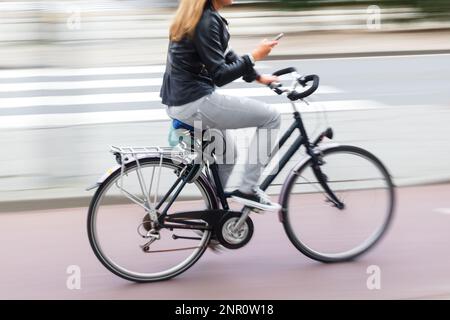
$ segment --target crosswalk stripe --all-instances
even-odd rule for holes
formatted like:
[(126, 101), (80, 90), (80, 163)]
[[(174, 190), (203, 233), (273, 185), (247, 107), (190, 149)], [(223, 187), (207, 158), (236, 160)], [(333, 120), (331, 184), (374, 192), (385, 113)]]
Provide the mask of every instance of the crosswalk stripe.
[(61, 90), (84, 89), (109, 88), (135, 87), (152, 86), (162, 85), (162, 78), (145, 78), (141, 79), (123, 79), (101, 80), (70, 81), (48, 82), (37, 82), (15, 83), (0, 84), (0, 92), (19, 92), (26, 91), (49, 90)]
[[(164, 73), (166, 66), (164, 65), (145, 65), (143, 66), (132, 66), (110, 67), (77, 68), (42, 68), (20, 69), (12, 69), (0, 70), (0, 79), (14, 78), (46, 77), (60, 77), (83, 76), (107, 75), (138, 74), (151, 74)], [(266, 69), (270, 66), (262, 62), (261, 64), (257, 63), (256, 68), (258, 69)]]
[[(151, 109), (147, 110), (112, 111), (100, 112), (76, 113), (24, 115), (5, 116), (0, 117), (0, 129), (36, 128), (64, 126), (91, 125), (98, 124), (133, 122), (156, 121), (170, 120), (167, 115), (165, 109)], [(316, 103), (312, 103), (308, 106), (304, 105), (299, 105), (298, 110), (304, 113), (327, 111), (340, 111), (363, 110), (386, 107), (383, 105), (372, 101), (364, 100), (352, 100), (348, 101), (331, 101)], [(271, 104), (283, 114), (288, 114), (292, 112), (292, 106), (288, 103), (283, 103), (279, 104)]]
[[(0, 84), (0, 92), (8, 95), (4, 98), (0, 98), (0, 109), (9, 109), (44, 106), (65, 106), (113, 104), (123, 103), (126, 110), (126, 103), (146, 102), (160, 102), (159, 91), (150, 91), (155, 89), (150, 87), (162, 85), (162, 78), (156, 74), (164, 72), (165, 65), (148, 66), (112, 67), (73, 69), (40, 69), (0, 70), (0, 78), (33, 78), (47, 77), (51, 79), (15, 83), (9, 82)], [(66, 126), (152, 121), (167, 121), (168, 119), (164, 108), (152, 109), (141, 110), (100, 111), (88, 112), (74, 112), (66, 113), (10, 115), (0, 117), (0, 129)], [(339, 100), (313, 103), (309, 106), (298, 104), (299, 111), (304, 112), (359, 110), (385, 107), (375, 102), (364, 100), (346, 101)], [(246, 84), (246, 86), (218, 88), (216, 92), (241, 97), (278, 97), (275, 93), (263, 86)], [(95, 79), (95, 76), (108, 75), (125, 75), (128, 74), (155, 74), (156, 77), (148, 77), (142, 78), (136, 77), (120, 79)], [(111, 89), (130, 88), (149, 87), (148, 92), (126, 92), (96, 93), (95, 89)], [(317, 90), (318, 95), (343, 92), (332, 86), (323, 85)], [(290, 103), (272, 103), (281, 113), (288, 114), (292, 112), (292, 107)], [(75, 77), (77, 76), (93, 76), (93, 79), (58, 81), (59, 77)], [(19, 96), (26, 91), (38, 91), (39, 96)], [(87, 90), (79, 94), (67, 94), (77, 89)], [(52, 91), (62, 90), (63, 95), (56, 94)], [(262, 64), (262, 69), (270, 66)], [(236, 81), (243, 83), (242, 78)]]
[[(95, 80), (71, 81), (63, 81), (35, 82), (13, 83), (6, 83), (0, 84), (0, 92), (12, 92), (54, 90), (92, 89), (103, 88), (116, 88), (135, 87), (158, 86), (162, 85), (163, 78), (142, 78), (132, 79), (129, 78), (125, 79)], [(241, 90), (251, 90), (254, 96), (258, 95), (265, 96), (274, 94), (271, 91), (263, 87), (258, 88), (220, 89), (218, 90), (230, 90), (223, 92), (227, 94), (235, 94), (239, 95)], [(317, 92), (320, 93), (336, 93), (341, 91), (334, 87), (330, 86), (320, 86)], [(234, 82), (244, 82), (241, 78)]]
[(50, 77), (86, 76), (95, 75), (132, 74), (163, 73), (165, 70), (165, 65), (152, 65), (148, 66), (139, 66), (117, 67), (82, 68), (54, 68), (56, 69), (48, 68), (18, 69), (4, 70), (0, 70), (0, 78), (17, 78), (40, 77)]
[(124, 93), (102, 94), (78, 95), (56, 96), (21, 97), (19, 98), (4, 98), (0, 99), (0, 109), (11, 108), (18, 108), (38, 106), (68, 106), (75, 105), (98, 104), (115, 103), (138, 102), (143, 102), (160, 101), (159, 92), (146, 92), (142, 93)]
[[(13, 108), (18, 108), (38, 106), (63, 106), (95, 104), (118, 103), (145, 102), (155, 102), (161, 100), (158, 92), (126, 92), (122, 93), (89, 94), (81, 95), (67, 95), (45, 96), (26, 97), (0, 98), (0, 109)], [(275, 96), (275, 93), (265, 87), (256, 88), (218, 89), (219, 93), (242, 97), (256, 97)], [(324, 87), (317, 92), (322, 93), (329, 93), (338, 92), (337, 89), (330, 87)]]
[[(347, 111), (377, 109), (385, 108), (386, 106), (384, 104), (369, 100), (338, 100), (334, 101), (330, 101), (310, 102), (309, 105), (297, 103), (296, 106), (297, 110), (303, 113), (319, 112), (340, 111)], [(288, 103), (277, 103), (273, 104), (270, 104), (274, 107), (282, 114), (288, 114), (293, 112), (292, 104)]]
[[(255, 88), (242, 88), (218, 89), (217, 91), (224, 94), (237, 96), (258, 97), (273, 96), (276, 94), (268, 88), (263, 86)], [(332, 86), (322, 86), (317, 89), (316, 94), (321, 94), (338, 93), (342, 91)]]

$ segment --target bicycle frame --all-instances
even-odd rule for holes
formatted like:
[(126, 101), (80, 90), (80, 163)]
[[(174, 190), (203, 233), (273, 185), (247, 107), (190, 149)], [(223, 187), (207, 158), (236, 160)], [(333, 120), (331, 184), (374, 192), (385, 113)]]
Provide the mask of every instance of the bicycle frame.
[[(259, 204), (254, 202), (244, 202), (239, 211), (232, 211), (228, 204), (229, 194), (225, 193), (219, 174), (221, 159), (217, 151), (221, 145), (215, 144), (215, 137), (220, 141), (223, 137), (214, 135), (215, 130), (198, 132), (190, 126), (184, 125), (177, 126), (175, 121), (173, 127), (178, 127), (177, 137), (187, 137), (174, 147), (143, 146), (110, 147), (119, 166), (109, 169), (90, 189), (99, 188), (90, 203), (88, 217), (88, 235), (90, 244), (96, 256), (107, 269), (125, 279), (140, 282), (166, 280), (183, 272), (197, 261), (207, 248), (216, 249), (220, 248), (237, 249), (246, 245), (252, 237), (255, 228), (250, 213), (259, 211)], [(264, 159), (264, 164), (273, 165), (259, 187), (264, 191), (269, 188), (302, 146), (301, 159), (291, 166), (280, 192), (278, 217), (284, 228), (289, 239), (298, 250), (308, 257), (321, 262), (332, 262), (349, 261), (369, 250), (381, 238), (392, 219), (395, 198), (393, 182), (387, 170), (378, 158), (362, 148), (334, 143), (322, 142), (324, 138), (333, 139), (333, 130), (328, 128), (311, 141), (301, 115), (297, 109), (295, 101), (307, 103), (304, 99), (316, 91), (319, 85), (319, 77), (315, 75), (301, 76), (291, 67), (273, 72), (277, 76), (290, 73), (294, 78), (291, 88), (286, 88), (282, 83), (273, 82), (269, 85), (270, 89), (279, 95), (286, 95), (291, 102), (293, 113), (293, 122), (277, 141), (274, 147)], [(360, 228), (371, 232), (360, 244), (339, 246), (339, 251), (318, 250), (298, 237), (291, 217), (301, 211), (296, 205), (312, 200), (317, 201), (319, 208), (308, 211), (328, 219), (330, 208), (321, 211), (323, 206), (332, 207), (336, 213), (346, 207), (331, 189), (330, 184), (345, 202), (350, 198), (347, 191), (356, 191), (357, 204), (366, 205), (366, 198), (379, 204), (385, 197), (378, 197), (378, 190), (372, 196), (366, 196), (366, 190), (379, 189), (386, 195), (388, 206), (380, 205), (381, 210), (386, 210), (387, 214), (376, 229)], [(145, 272), (140, 268), (136, 270), (120, 265), (103, 250), (101, 233), (98, 229), (99, 207), (123, 203), (122, 195), (138, 207), (137, 214), (131, 217), (136, 225), (137, 235), (146, 240), (139, 248), (145, 253), (157, 253), (187, 250), (193, 251), (179, 262), (174, 259), (168, 260), (169, 265)], [(170, 245), (153, 248), (153, 243), (159, 239), (170, 240), (179, 239), (201, 241), (194, 246), (178, 241), (179, 245)], [(177, 198), (193, 199), (192, 192), (185, 192), (191, 187), (197, 191), (196, 203), (180, 201), (180, 211), (175, 211), (179, 204), (173, 205)], [(349, 162), (347, 155), (356, 156), (372, 166), (368, 168), (359, 164), (342, 167)], [(365, 176), (359, 180), (354, 177), (344, 179), (349, 170)], [(365, 210), (365, 207), (352, 206), (350, 201), (347, 209)], [(119, 211), (127, 215), (132, 209), (119, 207)], [(296, 90), (297, 84), (303, 87), (301, 92)], [(337, 166), (333, 167), (333, 159), (338, 159)], [(343, 186), (343, 182), (349, 182), (351, 187)], [(377, 171), (378, 175), (373, 175), (373, 166)], [(343, 229), (344, 241), (348, 233)], [(283, 155), (277, 155), (284, 146)], [(146, 186), (145, 177), (151, 180)], [(374, 186), (366, 181), (376, 181)], [(322, 220), (314, 219), (314, 225)], [(294, 132), (298, 132), (298, 136), (293, 137)], [(118, 188), (110, 190), (111, 185)], [(249, 154), (249, 163), (253, 160)], [(183, 229), (191, 232), (179, 232)]]
[[(287, 151), (281, 158), (279, 164), (276, 169), (266, 177), (260, 186), (261, 190), (266, 190), (302, 145), (305, 146), (306, 152), (312, 159), (314, 173), (316, 177), (331, 201), (340, 209), (343, 205), (328, 186), (320, 168), (321, 162), (320, 156), (314, 152), (314, 148), (321, 142), (324, 137), (332, 138), (332, 130), (329, 128), (321, 134), (311, 144), (300, 113), (297, 109), (295, 104), (292, 100), (293, 113), (294, 121), (291, 125), (278, 141), (276, 147), (269, 156), (269, 163), (271, 162), (278, 151), (287, 141), (297, 129), (299, 131), (299, 135)], [(163, 221), (167, 219), (172, 222), (177, 219), (191, 219), (216, 220), (216, 217), (212, 217), (211, 212), (226, 212), (230, 209), (228, 203), (218, 172), (218, 166), (215, 162), (205, 168), (210, 171), (215, 188), (216, 194), (219, 200), (223, 210), (217, 209), (201, 211), (181, 212), (168, 215), (167, 212), (187, 182), (195, 173), (199, 164), (194, 164), (185, 179), (181, 179), (181, 175), (167, 193), (158, 204), (155, 209), (158, 210), (169, 197), (181, 180), (183, 181), (165, 207), (158, 219), (159, 224), (163, 227), (171, 228), (192, 229), (206, 229), (199, 224), (191, 222), (184, 225), (178, 225), (168, 224)], [(245, 219), (248, 214), (243, 214), (243, 221)], [(186, 220), (181, 223), (186, 223)]]

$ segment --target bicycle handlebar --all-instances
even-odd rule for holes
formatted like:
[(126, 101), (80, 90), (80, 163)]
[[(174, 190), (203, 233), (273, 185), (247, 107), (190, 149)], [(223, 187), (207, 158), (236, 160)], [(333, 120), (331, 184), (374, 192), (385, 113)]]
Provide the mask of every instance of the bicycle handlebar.
[(281, 69), (277, 71), (276, 71), (271, 75), (278, 76), (279, 76), (290, 73), (297, 72), (297, 70), (293, 67), (289, 67), (287, 68)]
[[(288, 74), (292, 74), (294, 81), (291, 89), (287, 88), (283, 88), (282, 84), (277, 82), (272, 83), (268, 85), (273, 91), (280, 95), (287, 92), (287, 97), (292, 101), (303, 99), (313, 94), (317, 90), (319, 86), (319, 82), (320, 78), (316, 75), (312, 75), (302, 76), (298, 74), (296, 69), (292, 67), (288, 67), (277, 71), (271, 75), (278, 76)], [(311, 81), (313, 82), (311, 86), (306, 90), (302, 92), (299, 92), (295, 90), (297, 83), (304, 87)]]

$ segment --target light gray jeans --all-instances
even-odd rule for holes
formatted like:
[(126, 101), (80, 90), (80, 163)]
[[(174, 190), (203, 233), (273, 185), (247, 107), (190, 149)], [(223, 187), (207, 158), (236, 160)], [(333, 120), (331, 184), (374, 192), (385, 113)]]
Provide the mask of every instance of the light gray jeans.
[[(273, 150), (281, 120), (280, 113), (268, 104), (260, 101), (244, 97), (229, 96), (214, 92), (211, 94), (203, 97), (197, 100), (181, 106), (171, 106), (167, 107), (167, 112), (170, 117), (181, 121), (192, 126), (201, 124), (202, 129), (214, 128), (220, 130), (225, 138), (227, 152), (232, 151), (231, 162), (228, 155), (226, 162), (219, 163), (219, 175), (222, 183), (225, 188), (236, 162), (237, 154), (236, 145), (226, 129), (236, 129), (257, 127), (256, 132), (248, 146), (249, 154), (256, 152), (261, 145), (262, 136), (269, 154), (271, 150)], [(254, 188), (258, 186), (258, 181), (267, 162), (261, 159), (257, 161), (250, 161), (247, 159), (239, 189), (241, 192), (250, 193)]]

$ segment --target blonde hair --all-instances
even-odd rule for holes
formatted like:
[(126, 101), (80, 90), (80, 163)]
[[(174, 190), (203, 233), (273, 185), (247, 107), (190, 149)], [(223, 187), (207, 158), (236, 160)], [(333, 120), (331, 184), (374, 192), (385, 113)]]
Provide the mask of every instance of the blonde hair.
[(169, 40), (174, 41), (180, 41), (183, 37), (187, 36), (192, 38), (196, 27), (202, 15), (203, 11), (205, 5), (208, 0), (180, 0), (180, 3), (176, 12), (170, 28)]

